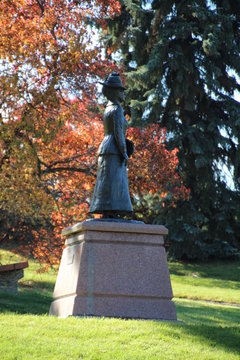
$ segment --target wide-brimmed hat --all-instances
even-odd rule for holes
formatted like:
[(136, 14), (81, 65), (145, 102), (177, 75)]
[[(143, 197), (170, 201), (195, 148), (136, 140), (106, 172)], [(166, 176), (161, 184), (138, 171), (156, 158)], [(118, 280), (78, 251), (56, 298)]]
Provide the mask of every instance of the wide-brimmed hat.
[(120, 78), (119, 73), (113, 72), (109, 75), (108, 75), (106, 79), (102, 82), (99, 81), (99, 83), (108, 87), (115, 88), (120, 88), (125, 90), (126, 89), (123, 85)]

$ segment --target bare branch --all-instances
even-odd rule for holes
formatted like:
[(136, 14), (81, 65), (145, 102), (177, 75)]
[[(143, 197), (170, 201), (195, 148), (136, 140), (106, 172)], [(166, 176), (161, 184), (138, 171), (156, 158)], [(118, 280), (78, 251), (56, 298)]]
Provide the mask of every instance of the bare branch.
[(44, 8), (45, 4), (45, 0), (36, 0), (38, 5), (41, 10), (42, 14), (42, 17), (44, 15), (44, 11), (45, 9)]
[(47, 168), (44, 170), (42, 170), (42, 174), (53, 173), (64, 171), (69, 172), (78, 172), (93, 176), (94, 176), (94, 173), (90, 171), (92, 170), (93, 166), (88, 168), (72, 167), (61, 167), (51, 168)]

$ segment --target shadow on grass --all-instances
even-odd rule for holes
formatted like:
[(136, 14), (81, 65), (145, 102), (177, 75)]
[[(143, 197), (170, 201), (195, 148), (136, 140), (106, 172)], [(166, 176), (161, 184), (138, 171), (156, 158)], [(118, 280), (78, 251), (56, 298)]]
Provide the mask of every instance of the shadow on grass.
[(220, 305), (204, 304), (200, 302), (196, 301), (197, 302), (191, 301), (179, 300), (175, 301), (178, 319), (182, 320), (186, 323), (201, 324), (211, 326), (235, 326), (240, 328), (240, 308), (224, 306)]
[(49, 310), (52, 299), (52, 291), (46, 290), (44, 289), (37, 291), (33, 289), (23, 289), (21, 287), (18, 294), (13, 294), (5, 292), (0, 292), (0, 312), (5, 313), (30, 314), (39, 315), (48, 314)]
[(183, 276), (190, 275), (194, 273), (203, 278), (208, 278), (220, 280), (233, 281), (240, 281), (240, 261), (236, 260), (237, 261), (212, 261), (208, 263), (203, 262), (199, 263), (177, 263), (169, 262), (169, 266), (170, 274), (179, 276)]
[(233, 351), (239, 354), (240, 348), (240, 309), (232, 307), (228, 307), (202, 304), (202, 303), (186, 301), (187, 302), (177, 301), (176, 305), (178, 320), (183, 320), (182, 331), (189, 336), (194, 336), (210, 346), (215, 347), (222, 348)]
[(196, 337), (197, 341), (204, 343), (204, 344), (212, 347), (221, 348), (229, 352), (233, 352), (239, 355), (240, 347), (240, 329), (235, 327), (231, 328), (232, 327), (222, 327), (216, 326), (214, 327), (206, 325), (197, 326), (192, 324), (187, 325), (182, 327), (182, 332), (192, 337)]
[(19, 284), (20, 291), (21, 290), (29, 289), (33, 290), (40, 291), (42, 290), (46, 292), (47, 291), (53, 292), (54, 285), (55, 284), (48, 281), (44, 281), (28, 280), (22, 280)]

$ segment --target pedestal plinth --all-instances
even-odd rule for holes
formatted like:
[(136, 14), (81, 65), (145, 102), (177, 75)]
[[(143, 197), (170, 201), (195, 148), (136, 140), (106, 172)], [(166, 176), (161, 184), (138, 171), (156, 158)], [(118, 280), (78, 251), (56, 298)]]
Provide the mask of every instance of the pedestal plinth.
[(63, 233), (67, 238), (61, 261), (53, 296), (54, 300), (51, 305), (50, 314), (61, 317), (76, 316), (95, 316), (148, 319), (177, 320), (175, 306), (171, 300), (173, 296), (172, 291), (163, 237), (168, 232), (164, 226), (156, 225), (147, 225), (142, 223), (101, 221), (102, 220), (88, 220), (65, 229)]

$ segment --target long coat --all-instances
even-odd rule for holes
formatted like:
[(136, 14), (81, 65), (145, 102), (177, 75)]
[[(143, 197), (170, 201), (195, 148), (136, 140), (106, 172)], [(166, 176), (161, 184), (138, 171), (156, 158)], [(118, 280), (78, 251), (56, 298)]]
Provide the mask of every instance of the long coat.
[(90, 208), (90, 213), (103, 213), (105, 212), (125, 214), (130, 213), (133, 211), (130, 198), (128, 184), (127, 169), (124, 161), (124, 157), (127, 153), (125, 136), (128, 124), (124, 116), (122, 108), (118, 103), (109, 102), (104, 113), (103, 119), (104, 125), (104, 138), (98, 150), (98, 168), (97, 179)]

